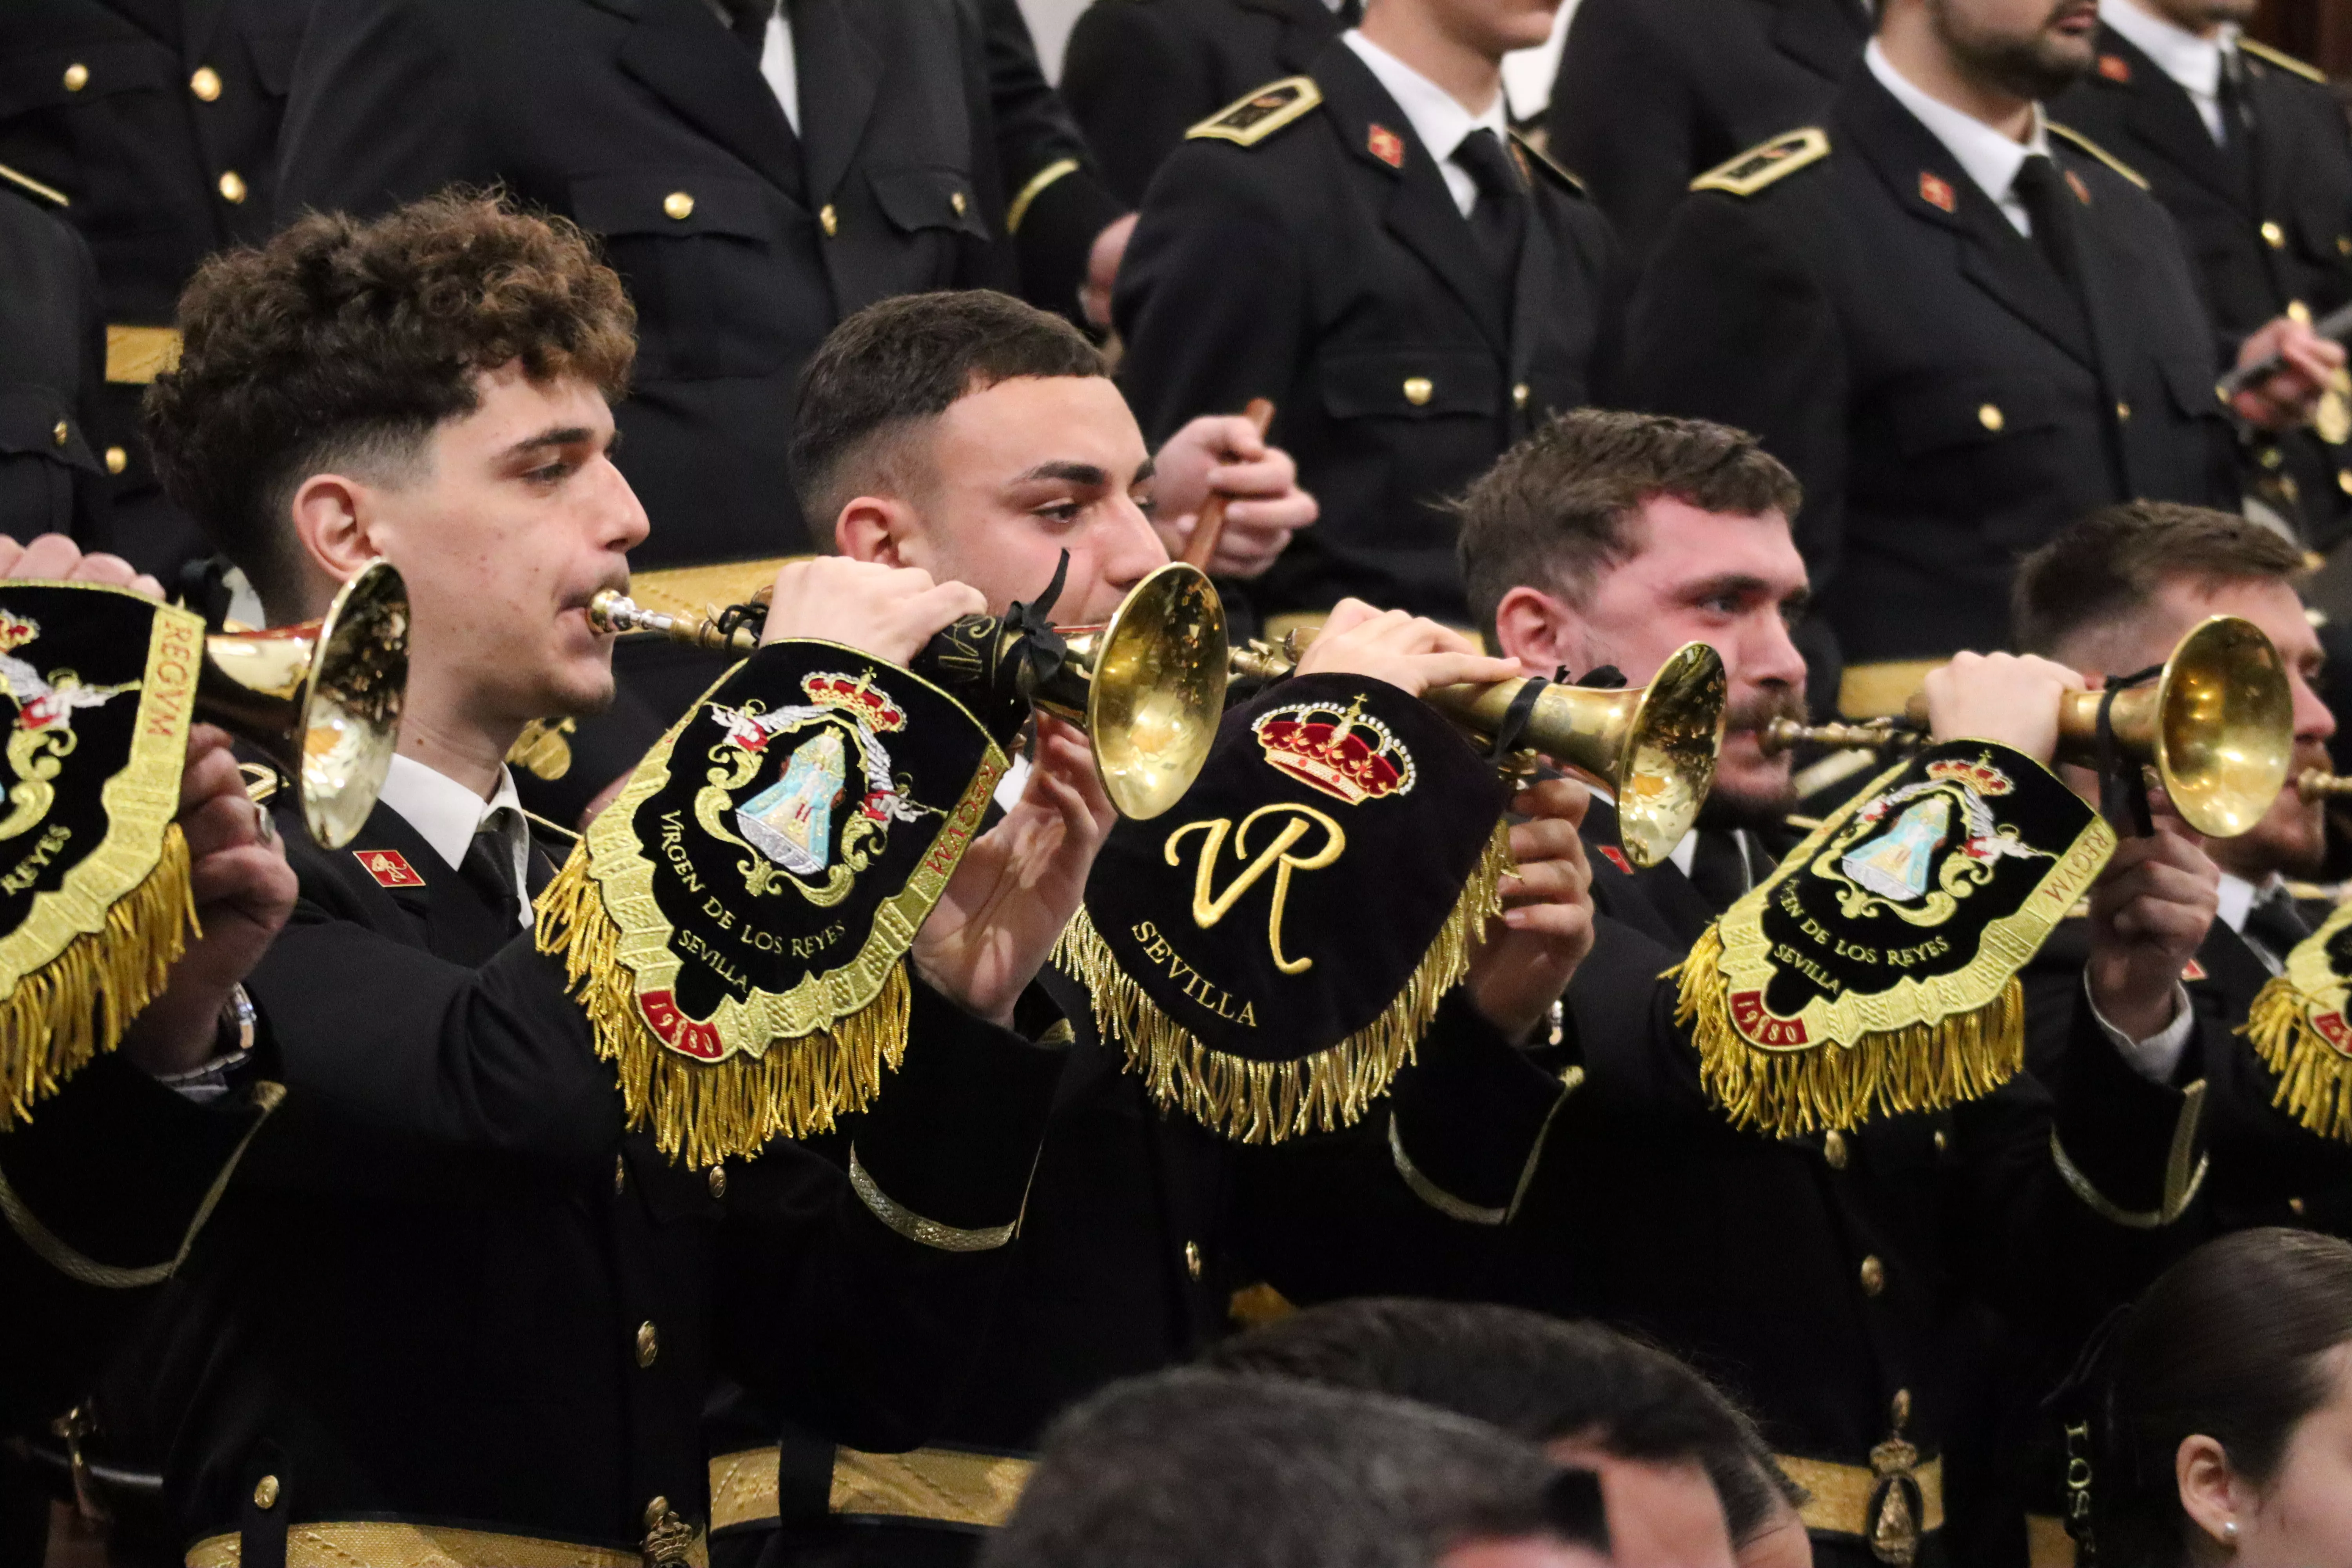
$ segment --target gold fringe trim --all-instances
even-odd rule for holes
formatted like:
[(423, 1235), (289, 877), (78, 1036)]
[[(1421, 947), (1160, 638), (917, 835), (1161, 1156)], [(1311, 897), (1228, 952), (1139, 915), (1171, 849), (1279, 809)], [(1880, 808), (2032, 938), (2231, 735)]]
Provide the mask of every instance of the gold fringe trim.
[(1087, 984), (1097, 1033), (1122, 1045), (1129, 1068), (1142, 1076), (1157, 1105), (1180, 1108), (1215, 1132), (1245, 1143), (1273, 1143), (1287, 1137), (1353, 1125), (1388, 1088), (1398, 1069), (1410, 1063), (1443, 998), (1465, 976), (1488, 920), (1501, 911), (1497, 882), (1514, 870), (1507, 820), (1497, 826), (1454, 908), (1412, 976), (1377, 1019), (1332, 1046), (1293, 1063), (1266, 1063), (1212, 1049), (1163, 1012), (1119, 966), (1083, 907), (1060, 938), (1051, 962)]
[(193, 900), (189, 853), (181, 829), (174, 823), (164, 829), (159, 862), (134, 889), (108, 910), (103, 929), (77, 935), (53, 958), (21, 977), (0, 1011), (0, 1131), (19, 1121), (30, 1121), (33, 1104), (56, 1093), (64, 1082), (98, 1055), (114, 1050), (129, 1025), (165, 987), (172, 964), (182, 956), (190, 931), (202, 934)]
[(2252, 1004), (2246, 1022), (2239, 1026), (2263, 1061), (2280, 1080), (2272, 1103), (2294, 1115), (2307, 1130), (2322, 1136), (2352, 1142), (2352, 1060), (2321, 1037), (2308, 1021), (2310, 1001), (2286, 974), (2270, 979)]
[(864, 1110), (879, 1090), (882, 1071), (900, 1067), (908, 1034), (911, 994), (903, 960), (893, 966), (879, 993), (864, 1007), (808, 1036), (773, 1041), (761, 1056), (741, 1055), (716, 1063), (697, 1062), (664, 1046), (638, 1008), (633, 973), (616, 955), (621, 932), (605, 910), (583, 843), (536, 901), (536, 942), (541, 952), (562, 955), (570, 989), (591, 1022), (599, 1058), (617, 1064), (628, 1129), (651, 1125), (660, 1152), (694, 1167), (755, 1156), (776, 1136), (798, 1138), (833, 1130), (836, 1115)]
[(2013, 975), (1990, 1005), (1937, 1022), (1865, 1035), (1849, 1046), (1829, 1044), (1785, 1052), (1756, 1047), (1740, 1034), (1729, 1016), (1727, 983), (1719, 973), (1722, 949), (1717, 926), (1709, 925), (1683, 963), (1666, 973), (1681, 977), (1675, 1023), (1690, 1026), (1706, 1091), (1738, 1128), (1752, 1127), (1782, 1140), (1823, 1130), (1852, 1131), (1874, 1116), (1945, 1110), (1990, 1092), (2022, 1070), (2024, 1054), (2022, 987)]

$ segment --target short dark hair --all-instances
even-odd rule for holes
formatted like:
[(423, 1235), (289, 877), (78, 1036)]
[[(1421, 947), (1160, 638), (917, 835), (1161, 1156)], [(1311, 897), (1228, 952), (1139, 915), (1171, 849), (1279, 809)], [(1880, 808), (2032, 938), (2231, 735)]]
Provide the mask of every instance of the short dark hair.
[(2146, 606), (2167, 584), (2189, 580), (2208, 587), (2235, 582), (2292, 579), (2305, 570), (2302, 552), (2275, 531), (2238, 514), (2172, 502), (2137, 501), (2103, 508), (2072, 523), (2021, 561), (2011, 591), (2012, 635), (2022, 651), (2048, 655), (2084, 631), (2120, 621)]
[(1109, 374), (1102, 353), (1066, 320), (995, 291), (976, 289), (899, 296), (867, 307), (845, 319), (830, 332), (803, 371), (789, 457), (797, 499), (820, 547), (829, 548), (830, 524), (848, 500), (875, 487), (902, 488), (919, 479), (898, 466), (900, 438), (916, 424), (936, 418), (965, 395), (1018, 377), (1098, 377)]
[(1718, 1494), (1733, 1542), (1742, 1544), (1770, 1525), (1785, 1506), (1801, 1507), (1807, 1495), (1783, 1474), (1749, 1417), (1696, 1371), (1666, 1352), (1606, 1327), (1501, 1305), (1365, 1298), (1313, 1307), (1221, 1342), (1203, 1356), (1204, 1363), (1224, 1371), (1291, 1378), (1411, 1399), (1475, 1418), (1535, 1443), (1580, 1438), (1622, 1459), (1700, 1465)]
[(2151, 1284), (2112, 1336), (2091, 1405), (2091, 1496), (2098, 1560), (2165, 1568), (2190, 1563), (2190, 1525), (2179, 1503), (2174, 1458), (2186, 1436), (2206, 1435), (2221, 1443), (2233, 1469), (2260, 1488), (2273, 1479), (2295, 1429), (2332, 1392), (2322, 1358), (2352, 1341), (2352, 1244), (2299, 1229), (2264, 1226), (2207, 1242)]
[(1601, 568), (1629, 559), (1641, 546), (1632, 529), (1643, 504), (1664, 495), (1709, 512), (1749, 517), (1777, 511), (1792, 520), (1801, 503), (1802, 489), (1793, 474), (1747, 432), (1708, 421), (1582, 407), (1557, 416), (1507, 450), (1453, 506), (1462, 526), (1457, 547), (1470, 609), (1491, 643), (1496, 607), (1511, 588), (1523, 584), (1541, 586), (1576, 604), (1587, 598)]
[(1288, 1382), (1181, 1369), (1112, 1385), (1056, 1420), (1013, 1515), (983, 1550), (982, 1568), (1424, 1568), (1465, 1540), (1546, 1536), (1606, 1555), (1609, 1538), (1597, 1480), (1590, 1472), (1557, 1468), (1537, 1448), (1480, 1423), (1402, 1400)]
[(310, 476), (340, 466), (398, 471), (416, 462), (433, 428), (479, 406), (475, 374), (517, 360), (534, 383), (579, 376), (614, 400), (624, 395), (635, 353), (635, 313), (615, 274), (600, 262), (589, 239), (569, 221), (524, 214), (499, 198), (452, 191), (417, 201), (369, 222), (337, 214), (309, 214), (259, 247), (232, 249), (208, 258), (181, 295), (179, 311), (184, 347), (177, 369), (160, 375), (146, 395), (142, 416), (162, 482), (268, 599), (293, 590), (298, 556), (287, 513), (294, 492)]

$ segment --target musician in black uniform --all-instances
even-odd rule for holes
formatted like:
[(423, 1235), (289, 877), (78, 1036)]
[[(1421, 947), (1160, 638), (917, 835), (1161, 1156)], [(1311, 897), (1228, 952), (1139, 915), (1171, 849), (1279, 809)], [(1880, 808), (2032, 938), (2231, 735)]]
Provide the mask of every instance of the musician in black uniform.
[[(1634, 405), (1712, 418), (1758, 432), (1804, 483), (1808, 504), (1796, 538), (1848, 664), (1845, 708), (1856, 716), (1898, 710), (1927, 662), (1957, 649), (2003, 645), (2013, 559), (2094, 506), (2137, 497), (2235, 505), (2233, 433), (2213, 390), (2219, 364), (2193, 278), (2164, 210), (2094, 149), (2049, 127), (2037, 104), (2091, 65), (2095, 17), (2086, 0), (2026, 25), (2003, 18), (1998, 0), (1887, 0), (1876, 38), (1819, 124), (1786, 134), (1703, 176), (1667, 227), (1636, 295), (1629, 335), (1626, 395)], [(2300, 420), (2343, 353), (2284, 320), (2247, 340), (2246, 356), (2287, 348), (2291, 368), (2238, 403), (2242, 416), (2277, 426)]]
[[(2212, 1164), (2208, 1181), (2214, 1221), (2221, 1229), (2285, 1224), (2352, 1233), (2352, 1149), (2305, 1128), (2290, 1111), (2273, 1105), (2279, 1080), (2238, 1030), (2255, 996), (2327, 910), (2298, 902), (2296, 879), (2313, 879), (2326, 852), (2322, 802), (2305, 802), (2292, 781), (2307, 768), (2325, 770), (2336, 721), (2316, 690), (2324, 654), (2294, 584), (2303, 567), (2299, 552), (2269, 530), (2234, 516), (2193, 509), (2144, 505), (2109, 510), (2079, 521), (2021, 563), (2016, 595), (2018, 633), (2023, 644), (2081, 668), (2135, 670), (2163, 660), (2181, 636), (2208, 615), (2240, 615), (2261, 627), (2283, 654), (2294, 700), (2295, 751), (2287, 785), (2267, 816), (2242, 837), (2209, 842), (2205, 851), (2220, 868), (2218, 915), (2182, 978), (2200, 1027), (2177, 1029), (2151, 1046), (2140, 1065), (2150, 1078), (2204, 1078)], [(2063, 927), (2052, 945), (2079, 936)]]
[[(188, 353), (150, 397), (148, 426), (175, 492), (206, 519), (281, 619), (317, 611), (339, 582), (381, 552), (406, 576), (413, 632), (400, 754), (382, 801), (348, 849), (292, 848), (302, 893), (292, 923), (249, 981), (261, 1037), (225, 1075), (277, 1079), (288, 1090), (100, 1408), (162, 1443), (166, 1500), (197, 1563), (502, 1556), (565, 1563), (683, 1562), (698, 1556), (708, 1515), (698, 1416), (712, 1369), (723, 1367), (817, 1431), (880, 1449), (919, 1441), (956, 1376), (1002, 1271), (1060, 1055), (1037, 1044), (1052, 1009), (1021, 1000), (1075, 899), (1109, 814), (1075, 738), (1052, 735), (1003, 836), (977, 840), (945, 896), (977, 908), (956, 943), (916, 942), (906, 1064), (856, 1128), (847, 1172), (781, 1140), (752, 1162), (689, 1169), (625, 1127), (622, 1100), (557, 959), (535, 951), (529, 902), (551, 869), (530, 838), (500, 759), (529, 716), (587, 710), (610, 697), (609, 645), (586, 624), (589, 595), (627, 583), (625, 552), (646, 533), (645, 512), (606, 455), (632, 347), (621, 284), (576, 234), (478, 200), (417, 203), (370, 226), (315, 216), (201, 273), (184, 312)], [(912, 574), (825, 560), (780, 573), (772, 625), (901, 659), (977, 596)]]
[[(1591, 401), (1602, 384), (1622, 294), (1614, 239), (1573, 180), (1509, 133), (1498, 62), (1507, 49), (1543, 41), (1547, 11), (1490, 0), (1452, 8), (1444, 26), (1425, 15), (1434, 0), (1378, 0), (1362, 26), (1323, 47), (1306, 76), (1272, 84), (1193, 128), (1154, 184), (1122, 271), (1115, 314), (1126, 348), (1119, 376), (1148, 436), (1157, 439), (1196, 414), (1235, 411), (1260, 395), (1275, 402), (1272, 437), (1292, 454), (1324, 514), (1248, 592), (1262, 613), (1315, 616), (1349, 595), (1460, 625), (1467, 618), (1453, 560), (1454, 529), (1442, 505), (1547, 412)], [(1430, 41), (1456, 32), (1467, 40), (1453, 54)]]
[(1633, 254), (1646, 255), (1693, 177), (1772, 134), (1812, 120), (1861, 56), (1873, 25), (1870, 0), (1581, 0), (1569, 26), (1549, 107), (1544, 113), (1549, 152), (1584, 179)]
[[(2179, 224), (2227, 349), (2287, 310), (2309, 320), (2352, 300), (2352, 141), (2342, 107), (2318, 69), (2237, 34), (2256, 10), (2251, 0), (2103, 0), (2096, 64), (2081, 83), (2051, 103), (2051, 114), (2096, 139), (2141, 174)], [(2250, 488), (2324, 551), (2340, 538), (2352, 510), (2351, 409), (2340, 390), (2322, 405), (2313, 428), (2254, 448)]]
[[(904, 1458), (898, 1484), (877, 1484), (865, 1459), (784, 1429), (772, 1403), (734, 1401), (713, 1424), (714, 1495), (742, 1500), (719, 1520), (731, 1561), (822, 1550), (872, 1563), (967, 1562), (977, 1544), (971, 1527), (1000, 1522), (1024, 1452), (1060, 1409), (1112, 1380), (1187, 1360), (1265, 1296), (1265, 1269), (1241, 1243), (1246, 1228), (1272, 1251), (1318, 1245), (1281, 1222), (1281, 1172), (1244, 1184), (1229, 1164), (1233, 1145), (1153, 1103), (1148, 1086), (1097, 1033), (1086, 987), (1058, 968), (1045, 981), (1076, 1031), (1033, 1183), (1005, 1304), (931, 1449)], [(997, 611), (1060, 580), (1052, 615), (1063, 623), (1097, 622), (1168, 555), (1144, 506), (1176, 506), (1099, 355), (1069, 328), (1007, 299), (969, 292), (888, 300), (844, 323), (811, 364), (794, 458), (810, 516), (833, 515), (841, 553), (975, 585)], [(1427, 1047), (1463, 1035), (1517, 1037), (1535, 1030), (1581, 946), (1578, 889), (1558, 880), (1557, 853), (1573, 827), (1553, 821), (1520, 829), (1515, 904), (1529, 905), (1439, 1012)], [(1415, 691), (1446, 681), (1496, 679), (1518, 667), (1482, 657), (1444, 627), (1358, 605), (1342, 609), (1308, 651), (1309, 669), (1351, 670)], [(873, 1531), (827, 1519), (833, 1512), (898, 1519), (914, 1528)]]
[(105, 420), (100, 405), (104, 342), (98, 281), (87, 246), (61, 216), (65, 203), (60, 192), (0, 163), (0, 269), (11, 281), (0, 299), (0, 531), (25, 540), (47, 532), (69, 533), (88, 549), (108, 544), (109, 507), (101, 459), (93, 445)]
[(1139, 205), (1157, 167), (1183, 142), (1185, 130), (1262, 84), (1308, 70), (1321, 47), (1362, 15), (1361, 4), (1319, 0), (1093, 0), (1074, 23), (1065, 51), (1059, 89), (1103, 166), (1106, 180), (1123, 199)]
[[(1672, 1022), (1675, 983), (1659, 980), (1787, 848), (1788, 763), (1758, 750), (1756, 729), (1792, 705), (1803, 675), (1785, 623), (1805, 606), (1806, 577), (1787, 524), (1799, 495), (1790, 474), (1743, 434), (1697, 422), (1582, 411), (1548, 428), (1508, 457), (1465, 500), (1465, 562), (1476, 607), (1525, 664), (1610, 662), (1639, 683), (1682, 641), (1702, 637), (1722, 652), (1732, 684), (1732, 731), (1702, 826), (1666, 865), (1632, 870), (1596, 804), (1587, 821), (1595, 945), (1569, 984), (1559, 1046), (1528, 1052), (1428, 1051), (1397, 1080), (1393, 1121), (1355, 1189), (1328, 1192), (1323, 1217), (1363, 1238), (1273, 1275), (1288, 1294), (1320, 1297), (1370, 1286), (1505, 1300), (1633, 1327), (1696, 1366), (1750, 1406), (1790, 1474), (1814, 1495), (1804, 1511), (1819, 1563), (1860, 1565), (1906, 1536), (1932, 1563), (2000, 1561), (1981, 1431), (1982, 1300), (2020, 1301), (2049, 1321), (2084, 1321), (2164, 1256), (2187, 1199), (2164, 1180), (2184, 1097), (2136, 1076), (2106, 1045), (2074, 1053), (2073, 1078), (2048, 1087), (2021, 1075), (1980, 1100), (1786, 1140), (1740, 1129), (1703, 1090), (1690, 1037)], [(2111, 1017), (2135, 1040), (2170, 1022), (2175, 975), (2212, 909), (2183, 840), (2169, 836), (2126, 847), (2095, 900), (2120, 979), (2092, 1007), (2078, 970), (2037, 1007), (2078, 1034)], [(1984, 703), (1954, 731), (1998, 737), (2003, 713), (2053, 712), (2060, 683), (2047, 668), (1975, 659), (1948, 696)], [(1914, 1447), (1921, 1509), (1897, 1528), (1870, 1504), (1874, 1449), (1898, 1439)], [(2184, 879), (2129, 906), (2161, 936), (2119, 939), (2112, 922), (2123, 867), (2156, 857)], [(2070, 1188), (2053, 1157), (2053, 1135), (2088, 1191), (2160, 1216), (2145, 1230), (2107, 1224)]]
[(205, 548), (195, 522), (161, 494), (136, 429), (142, 389), (177, 351), (172, 327), (178, 293), (205, 255), (230, 244), (257, 242), (271, 230), (279, 122), (308, 6), (304, 0), (22, 0), (0, 22), (0, 160), (61, 193), (71, 204), (65, 214), (89, 241), (99, 274), (107, 332), (103, 425), (89, 445), (112, 479), (118, 516), (116, 549), (166, 581)]

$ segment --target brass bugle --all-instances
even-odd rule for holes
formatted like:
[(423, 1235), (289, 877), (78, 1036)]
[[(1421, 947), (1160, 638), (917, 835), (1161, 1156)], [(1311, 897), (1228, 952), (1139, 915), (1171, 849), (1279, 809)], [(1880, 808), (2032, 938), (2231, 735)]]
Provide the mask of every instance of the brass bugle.
[[(2283, 661), (2267, 637), (2250, 622), (2235, 616), (2210, 616), (2178, 642), (2157, 680), (2116, 692), (2109, 717), (2116, 750), (2135, 763), (2154, 768), (2175, 809), (2191, 827), (2210, 837), (2236, 837), (2258, 823), (2286, 784), (2294, 749), (2293, 700)], [(1804, 725), (1778, 720), (1759, 738), (1768, 755), (1807, 742), (1837, 746), (1902, 747), (1924, 744), (1928, 725), (1927, 702), (1923, 692), (1911, 697), (1902, 723)], [(2098, 720), (2103, 691), (2069, 691), (2061, 701), (2055, 761), (2089, 766), (2099, 763)]]
[(2352, 795), (2352, 777), (2336, 774), (2324, 769), (2314, 768), (2305, 770), (2295, 778), (2299, 796), (2305, 801)]
[(380, 558), (366, 565), (339, 590), (325, 615), (318, 620), (258, 630), (208, 633), (194, 702), (196, 719), (224, 728), (264, 754), (297, 790), (308, 834), (323, 848), (341, 848), (353, 839), (375, 805), (396, 748), (407, 673), (408, 602), (400, 573)]
[[(916, 673), (958, 692), (1010, 697), (1080, 726), (1089, 736), (1097, 775), (1116, 809), (1127, 818), (1148, 819), (1166, 812), (1186, 792), (1204, 763), (1223, 710), (1228, 656), (1222, 602), (1204, 574), (1181, 562), (1158, 568), (1136, 585), (1102, 626), (1055, 628), (1065, 648), (1058, 661), (1029, 658), (1027, 637), (994, 616), (966, 616), (937, 636), (911, 664)], [(758, 648), (761, 635), (740, 616), (677, 615), (644, 608), (609, 589), (591, 599), (587, 618), (600, 631), (649, 633), (706, 649), (747, 654)]]
[[(1720, 658), (1711, 647), (1695, 641), (1671, 655), (1647, 687), (1610, 689), (1543, 682), (1515, 743), (1598, 782), (1615, 797), (1621, 843), (1629, 861), (1644, 869), (1664, 861), (1692, 827), (1709, 791), (1724, 732), (1728, 682)], [(1517, 678), (1486, 685), (1466, 684), (1431, 689), (1423, 698), (1481, 747), (1491, 747), (1531, 679)], [(1234, 653), (1234, 675), (1264, 680), (1289, 673), (1312, 635), (1309, 628), (1289, 635), (1279, 647), (1260, 641)]]

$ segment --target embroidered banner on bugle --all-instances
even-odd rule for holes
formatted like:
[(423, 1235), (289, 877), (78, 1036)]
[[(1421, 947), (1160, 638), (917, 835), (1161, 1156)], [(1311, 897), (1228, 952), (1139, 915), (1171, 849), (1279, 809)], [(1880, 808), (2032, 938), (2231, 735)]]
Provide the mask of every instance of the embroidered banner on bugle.
[(2352, 1142), (2352, 1024), (2347, 1017), (2347, 995), (2352, 995), (2352, 904), (2337, 908), (2321, 926), (2289, 952), (2283, 973), (2270, 980), (2257, 995), (2241, 1029), (2278, 1081), (2272, 1101), (2320, 1136)]
[(1493, 770), (1433, 708), (1391, 685), (1353, 676), (1318, 675), (1288, 679), (1225, 718), (1203, 771), (1176, 809), (1155, 820), (1118, 822), (1097, 861), (1084, 907), (1056, 950), (1056, 963), (1087, 984), (1099, 1033), (1120, 1045), (1161, 1106), (1180, 1106), (1214, 1131), (1247, 1142), (1353, 1123), (1411, 1057), (1444, 995), (1465, 977), (1509, 864), (1503, 791)]
[(1957, 742), (1935, 746), (1883, 773), (1820, 826), (1768, 878), (1707, 930), (1681, 967), (1677, 1021), (1691, 1026), (1706, 1090), (1735, 1123), (1780, 1137), (1857, 1126), (1874, 1115), (1941, 1109), (1990, 1093), (2023, 1065), (2022, 997), (2017, 975), (2105, 866), (2116, 843), (2112, 829), (2051, 773), (2032, 759), (1990, 742)]
[(14, 1124), (96, 1055), (114, 1048), (131, 1022), (161, 990), (194, 923), (187, 847), (173, 820), (204, 646), (202, 619), (125, 590), (77, 584), (0, 582), (0, 678), (13, 708), (5, 745), (5, 802), (0, 818), (0, 973), (9, 997), (0, 1025), (0, 1130)]
[(772, 1138), (828, 1131), (837, 1114), (866, 1107), (904, 1052), (909, 997), (904, 955), (981, 825), (1007, 758), (982, 724), (950, 695), (906, 670), (835, 644), (794, 640), (761, 648), (715, 685), (641, 763), (614, 805), (598, 817), (538, 904), (541, 949), (560, 953), (595, 1031), (599, 1054), (618, 1063), (629, 1126), (652, 1125), (660, 1149), (694, 1165), (755, 1154)]

